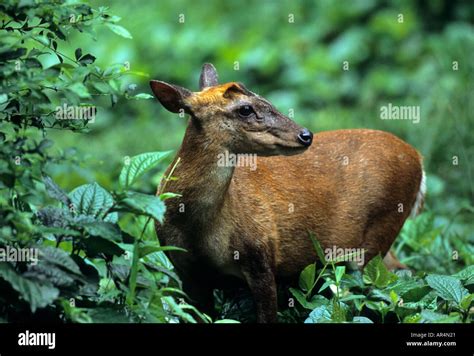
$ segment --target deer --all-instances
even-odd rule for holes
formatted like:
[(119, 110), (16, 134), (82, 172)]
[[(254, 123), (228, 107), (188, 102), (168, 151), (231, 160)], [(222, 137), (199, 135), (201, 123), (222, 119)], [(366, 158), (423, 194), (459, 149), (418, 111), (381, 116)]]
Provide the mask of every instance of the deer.
[[(188, 253), (171, 251), (167, 253), (183, 283), (183, 289), (202, 311), (213, 313), (213, 290), (220, 279), (230, 277), (241, 279), (249, 288), (255, 305), (257, 323), (272, 323), (277, 321), (277, 281), (299, 275), (303, 268), (317, 260), (317, 255), (307, 232), (312, 232), (322, 247), (358, 248), (365, 251), (365, 263), (380, 253), (391, 267), (404, 267), (389, 251), (406, 219), (421, 210), (425, 193), (425, 177), (421, 156), (417, 150), (391, 133), (369, 129), (346, 129), (313, 133), (279, 112), (272, 103), (247, 89), (241, 82), (218, 83), (218, 75), (214, 65), (205, 63), (199, 78), (199, 91), (193, 92), (183, 87), (156, 80), (150, 80), (152, 92), (164, 108), (171, 112), (189, 116), (182, 144), (165, 174), (176, 178), (166, 181), (166, 190), (180, 195), (176, 198), (166, 200), (166, 211), (163, 223), (155, 222), (155, 230), (160, 243), (184, 248)], [(236, 164), (217, 164), (224, 153), (240, 156), (255, 155), (257, 164), (255, 169)], [(163, 189), (163, 180), (158, 187), (158, 193)]]

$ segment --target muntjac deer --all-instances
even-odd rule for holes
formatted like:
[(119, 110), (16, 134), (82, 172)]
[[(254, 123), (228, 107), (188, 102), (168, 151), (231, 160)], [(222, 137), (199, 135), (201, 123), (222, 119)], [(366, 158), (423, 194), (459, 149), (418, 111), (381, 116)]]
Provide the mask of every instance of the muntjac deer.
[[(156, 223), (157, 236), (163, 244), (184, 247), (189, 253), (176, 252), (169, 255), (183, 281), (184, 290), (205, 311), (212, 310), (214, 284), (223, 274), (242, 278), (248, 285), (255, 301), (258, 322), (275, 322), (277, 314), (276, 279), (297, 276), (303, 268), (317, 259), (308, 232), (312, 232), (324, 248), (365, 249), (365, 262), (380, 253), (397, 266), (398, 261), (387, 253), (410, 213), (421, 208), (424, 195), (424, 176), (421, 157), (415, 149), (390, 133), (365, 129), (322, 132), (314, 135), (282, 114), (268, 101), (247, 89), (243, 84), (234, 82), (219, 85), (215, 68), (210, 64), (204, 64), (200, 79), (200, 92), (193, 92), (181, 87), (154, 80), (150, 82), (153, 93), (165, 108), (174, 113), (188, 113), (190, 118), (181, 147), (165, 175), (171, 174), (177, 179), (168, 181), (165, 190), (181, 194), (181, 197), (168, 200), (164, 224)], [(241, 165), (242, 157), (257, 157), (255, 165)], [(222, 157), (236, 157), (240, 158), (222, 165)]]

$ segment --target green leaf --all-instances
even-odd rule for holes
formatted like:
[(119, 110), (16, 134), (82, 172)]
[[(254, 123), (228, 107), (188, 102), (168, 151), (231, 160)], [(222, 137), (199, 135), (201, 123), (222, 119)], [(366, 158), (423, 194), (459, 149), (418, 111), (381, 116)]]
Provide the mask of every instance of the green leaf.
[(0, 265), (0, 276), (11, 285), (13, 289), (20, 293), (21, 297), (28, 303), (32, 312), (34, 312), (39, 308), (43, 308), (52, 303), (59, 295), (59, 290), (56, 288), (50, 285), (43, 284), (37, 281), (31, 280), (20, 275), (7, 263), (2, 262)]
[(308, 317), (305, 321), (305, 323), (329, 323), (333, 320), (331, 319), (332, 309), (332, 305), (324, 305), (316, 308), (310, 313)]
[(379, 288), (384, 288), (391, 283), (397, 280), (398, 277), (392, 273), (386, 268), (380, 255), (377, 255), (368, 263), (364, 269), (363, 279), (366, 284), (371, 284)]
[(439, 296), (445, 300), (449, 301), (453, 301), (459, 304), (465, 296), (469, 294), (466, 288), (464, 288), (459, 280), (454, 277), (450, 276), (438, 275), (430, 275), (426, 277), (427, 284), (436, 291)]
[(78, 279), (78, 276), (70, 273), (61, 268), (54, 264), (44, 260), (40, 260), (37, 264), (33, 265), (29, 265), (27, 274), (28, 278), (33, 278), (40, 281), (47, 281), (52, 284), (56, 287), (61, 288), (68, 287), (72, 287), (76, 279)]
[(65, 192), (53, 181), (51, 177), (47, 176), (43, 176), (42, 179), (45, 186), (47, 192), (49, 196), (61, 202), (66, 206), (69, 206), (70, 202), (71, 202), (69, 198)]
[(400, 298), (395, 291), (391, 290), (390, 291), (390, 299), (393, 304), (397, 304), (397, 303), (400, 299)]
[(115, 33), (120, 36), (128, 39), (132, 39), (133, 38), (129, 31), (127, 30), (123, 27), (122, 26), (110, 23), (106, 23), (105, 25), (111, 30)]
[(314, 295), (309, 302), (306, 298), (306, 297), (302, 291), (297, 289), (291, 288), (289, 288), (290, 291), (295, 298), (303, 307), (307, 309), (312, 310), (320, 306), (325, 305), (329, 302), (329, 300), (323, 296), (319, 295)]
[(213, 323), (218, 324), (240, 324), (240, 322), (236, 320), (230, 319), (223, 319), (216, 321)]
[(90, 98), (91, 96), (88, 90), (85, 85), (84, 85), (80, 82), (76, 82), (68, 87), (68, 89), (78, 95), (80, 98), (85, 99)]
[(131, 317), (127, 314), (125, 310), (119, 306), (115, 307), (100, 307), (83, 309), (92, 320), (92, 322), (97, 323), (112, 323), (116, 324), (125, 323), (129, 323), (132, 321)]
[(99, 236), (91, 236), (83, 241), (85, 249), (86, 255), (91, 258), (102, 257), (103, 254), (110, 256), (119, 256), (123, 254), (124, 250), (114, 242), (106, 239)]
[(8, 95), (6, 94), (0, 94), (0, 104), (6, 103), (8, 100)]
[(334, 281), (331, 279), (329, 278), (328, 277), (318, 291), (318, 293), (320, 293), (325, 290), (332, 285), (334, 285)]
[(120, 174), (119, 183), (121, 188), (126, 189), (130, 186), (141, 176), (146, 172), (155, 166), (160, 161), (171, 153), (171, 151), (164, 152), (151, 152), (145, 153), (135, 156), (131, 158), (129, 164), (124, 165)]
[(388, 308), (387, 304), (383, 301), (377, 301), (379, 302), (367, 300), (365, 303), (365, 304), (369, 309), (377, 311), (384, 315), (388, 312)]
[(315, 280), (316, 272), (316, 267), (314, 263), (309, 265), (300, 273), (299, 280), (299, 287), (304, 291), (309, 291), (313, 285)]
[[(3, 62), (9, 60), (15, 59), (25, 55), (27, 53), (27, 49), (25, 48), (17, 48), (15, 49), (9, 49), (3, 50), (3, 48), (0, 52), (0, 61)], [(49, 43), (45, 44), (48, 45)]]
[(474, 284), (474, 265), (471, 265), (466, 268), (455, 274), (453, 276), (463, 281), (465, 285), (472, 284)]
[(75, 210), (81, 214), (90, 215), (98, 218), (102, 218), (104, 214), (114, 203), (112, 195), (106, 190), (96, 183), (83, 185), (73, 190), (69, 195)]
[(117, 225), (113, 223), (102, 221), (95, 221), (91, 222), (88, 222), (80, 224), (81, 228), (82, 226), (86, 232), (93, 236), (99, 236), (112, 241), (117, 242), (121, 242), (122, 238), (121, 231)]
[(135, 192), (127, 192), (122, 198), (119, 202), (118, 209), (135, 213), (141, 215), (145, 215), (153, 218), (159, 221), (159, 222), (163, 222), (164, 215), (166, 208), (164, 203), (159, 197)]
[(474, 300), (474, 293), (472, 294), (470, 294), (464, 297), (463, 298), (459, 304), (462, 309), (467, 310), (469, 309)]
[[(399, 295), (403, 297), (405, 293), (409, 293), (411, 291), (421, 287), (426, 286), (425, 285), (422, 280), (412, 278), (405, 280), (403, 280), (399, 278), (395, 284), (390, 286), (389, 288)], [(421, 295), (420, 298), (422, 297)]]
[(431, 290), (429, 286), (423, 285), (425, 286), (418, 287), (411, 289), (403, 294), (398, 293), (403, 297), (404, 302), (416, 302), (420, 300), (428, 294)]
[(79, 60), (82, 55), (82, 50), (81, 48), (77, 48), (75, 51), (75, 56), (76, 60)]
[(461, 321), (461, 318), (459, 314), (455, 314), (455, 313), (448, 315), (446, 315), (434, 312), (430, 310), (423, 310), (421, 313), (421, 322), (438, 323), (457, 323)]
[(91, 54), (87, 54), (83, 56), (82, 56), (79, 61), (81, 64), (85, 66), (91, 64), (95, 62), (96, 58), (96, 57)]
[(149, 269), (155, 271), (162, 273), (166, 275), (172, 279), (177, 283), (179, 288), (182, 288), (182, 282), (177, 274), (165, 267), (163, 267), (158, 264), (147, 262), (142, 263)]
[(335, 272), (335, 276), (337, 284), (338, 283), (340, 282), (342, 278), (345, 273), (345, 266), (337, 266)]
[(159, 195), (160, 199), (164, 201), (165, 200), (177, 197), (181, 197), (183, 195), (179, 194), (170, 192), (166, 192)]
[(390, 296), (390, 292), (387, 292), (387, 289), (383, 290), (378, 289), (374, 288), (375, 289), (372, 289), (369, 295), (370, 298), (373, 299), (379, 299), (388, 303), (391, 303), (392, 301), (391, 297)]
[(116, 212), (109, 212), (111, 213), (106, 213), (108, 214), (104, 216), (103, 220), (106, 222), (117, 223), (118, 221), (118, 213)]
[(373, 324), (373, 321), (366, 317), (362, 316), (355, 316), (352, 321), (354, 323), (372, 324)]
[(66, 270), (79, 275), (82, 274), (78, 266), (70, 256), (68, 253), (61, 249), (48, 246), (47, 247), (43, 247), (39, 249), (39, 257), (43, 260), (55, 265), (59, 266)]
[(196, 321), (193, 316), (188, 313), (183, 309), (183, 305), (181, 304), (176, 303), (173, 297), (169, 296), (164, 296), (162, 299), (175, 315), (179, 317), (185, 321), (191, 323), (196, 323)]
[(420, 323), (421, 321), (421, 315), (420, 313), (416, 313), (411, 315), (406, 316), (403, 320), (403, 323), (410, 323), (408, 324)]
[(109, 85), (107, 83), (103, 82), (94, 82), (91, 84), (95, 87), (94, 88), (98, 90), (98, 92), (105, 94), (107, 94), (111, 93), (111, 89)]
[(347, 297), (340, 298), (340, 301), (344, 302), (354, 300), (364, 300), (368, 298), (364, 295), (350, 294), (352, 295), (345, 296)]
[(337, 323), (341, 323), (346, 321), (346, 311), (342, 304), (343, 303), (340, 303), (335, 300), (333, 300), (333, 306), (331, 315), (331, 319), (332, 321)]
[(309, 236), (313, 244), (313, 246), (316, 252), (319, 259), (323, 264), (327, 264), (328, 263), (326, 259), (322, 248), (319, 242), (312, 233), (309, 233)]
[(162, 251), (177, 251), (186, 252), (186, 250), (185, 249), (173, 246), (160, 246), (157, 242), (147, 241), (145, 242), (141, 242), (138, 247), (139, 257), (140, 258), (144, 257), (152, 253)]

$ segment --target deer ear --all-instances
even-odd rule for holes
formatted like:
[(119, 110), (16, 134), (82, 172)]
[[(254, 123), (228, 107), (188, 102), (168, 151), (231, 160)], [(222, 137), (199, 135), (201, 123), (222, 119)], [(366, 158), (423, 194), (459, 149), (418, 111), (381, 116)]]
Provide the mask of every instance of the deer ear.
[(182, 108), (186, 112), (190, 111), (189, 107), (185, 103), (184, 99), (188, 97), (192, 94), (189, 90), (179, 86), (169, 84), (165, 82), (155, 80), (151, 80), (150, 83), (151, 88), (155, 96), (166, 109), (171, 112), (175, 113), (179, 113)]
[(249, 96), (254, 96), (254, 94), (247, 89), (242, 83), (232, 82), (228, 85), (228, 86), (223, 94), (224, 98), (231, 98), (236, 94), (241, 94)]
[(202, 68), (201, 75), (200, 74), (199, 84), (200, 90), (202, 90), (208, 87), (210, 87), (218, 85), (218, 76), (216, 68), (211, 64), (209, 63), (205, 63)]

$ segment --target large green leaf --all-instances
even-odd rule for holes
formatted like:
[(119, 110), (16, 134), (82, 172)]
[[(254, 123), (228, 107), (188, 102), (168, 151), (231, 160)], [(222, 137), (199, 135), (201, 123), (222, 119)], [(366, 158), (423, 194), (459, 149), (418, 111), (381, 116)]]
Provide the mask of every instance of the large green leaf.
[(77, 278), (77, 276), (64, 270), (60, 268), (56, 265), (50, 262), (40, 260), (38, 264), (28, 266), (28, 270), (25, 274), (26, 277), (35, 279), (36, 280), (46, 280), (54, 285), (54, 286), (59, 288), (64, 287), (71, 287), (74, 283)]
[(84, 228), (84, 230), (93, 236), (99, 236), (112, 241), (117, 242), (121, 242), (122, 238), (121, 231), (117, 225), (109, 222), (101, 221), (95, 221), (93, 222), (87, 222), (80, 225)]
[(164, 215), (166, 208), (164, 203), (159, 197), (135, 192), (127, 192), (121, 199), (119, 202), (118, 209), (135, 213), (141, 215), (145, 215), (153, 218), (161, 222), (163, 222)]
[(160, 161), (172, 152), (170, 150), (165, 152), (151, 152), (145, 153), (132, 157), (128, 163), (123, 167), (119, 177), (119, 183), (121, 188), (125, 189), (132, 185), (136, 180), (146, 172), (152, 168)]
[(427, 284), (436, 291), (439, 296), (445, 300), (449, 301), (453, 301), (459, 304), (463, 298), (469, 294), (466, 288), (464, 288), (459, 280), (454, 277), (450, 276), (438, 275), (430, 275), (426, 277)]
[(383, 260), (379, 254), (368, 263), (364, 269), (363, 279), (366, 284), (371, 284), (379, 288), (384, 288), (391, 283), (397, 280), (398, 277), (387, 269), (383, 262)]
[(50, 304), (58, 297), (59, 293), (58, 289), (49, 284), (44, 284), (37, 281), (26, 278), (19, 274), (12, 268), (10, 264), (2, 262), (0, 265), (0, 276), (11, 285), (13, 289), (20, 293), (21, 297), (28, 303), (32, 312), (34, 312), (39, 308), (43, 308)]
[(58, 266), (70, 272), (80, 275), (81, 272), (78, 266), (70, 256), (67, 252), (59, 248), (49, 247), (42, 247), (39, 251), (39, 259), (49, 262)]
[(94, 182), (95, 183), (79, 186), (70, 193), (71, 200), (77, 213), (93, 216), (98, 218), (102, 218), (105, 212), (113, 205), (114, 201), (112, 195), (106, 190)]

